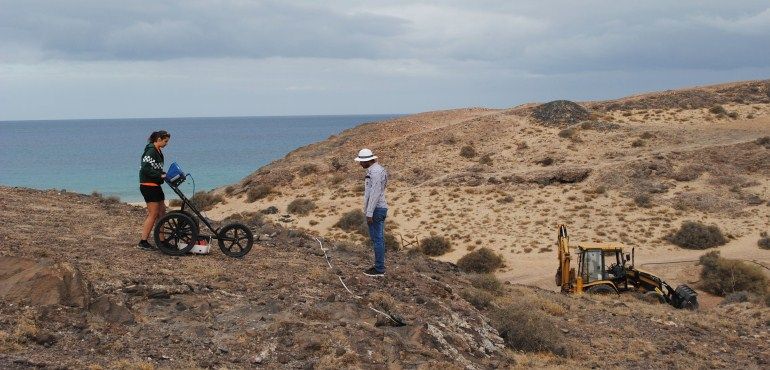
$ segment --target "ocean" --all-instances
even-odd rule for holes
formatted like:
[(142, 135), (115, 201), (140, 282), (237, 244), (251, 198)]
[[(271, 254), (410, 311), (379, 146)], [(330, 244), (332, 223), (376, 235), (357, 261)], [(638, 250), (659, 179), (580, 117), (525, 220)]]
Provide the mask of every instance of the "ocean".
[[(125, 202), (141, 202), (142, 198), (138, 188), (138, 173), (142, 152), (152, 131), (165, 130), (171, 133), (171, 139), (164, 151), (166, 169), (173, 162), (177, 162), (183, 170), (194, 177), (195, 191), (206, 190), (237, 182), (262, 166), (281, 158), (294, 149), (321, 140), (362, 123), (386, 120), (400, 115), (340, 115), (333, 116), (220, 117), (216, 118), (107, 119), (18, 121), (0, 121), (0, 185), (29, 187), (39, 189), (63, 189), (74, 192), (89, 194), (95, 191), (108, 196), (117, 196)], [(190, 180), (181, 187), (187, 196), (192, 196), (192, 184)], [(350, 153), (351, 160), (357, 153)]]

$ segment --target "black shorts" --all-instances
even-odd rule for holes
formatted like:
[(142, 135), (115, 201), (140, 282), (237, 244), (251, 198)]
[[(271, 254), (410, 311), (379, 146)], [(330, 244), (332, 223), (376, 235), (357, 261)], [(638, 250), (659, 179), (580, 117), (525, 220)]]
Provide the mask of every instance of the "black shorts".
[(140, 190), (144, 198), (145, 202), (149, 203), (150, 202), (160, 202), (166, 200), (161, 186), (156, 186), (140, 185)]

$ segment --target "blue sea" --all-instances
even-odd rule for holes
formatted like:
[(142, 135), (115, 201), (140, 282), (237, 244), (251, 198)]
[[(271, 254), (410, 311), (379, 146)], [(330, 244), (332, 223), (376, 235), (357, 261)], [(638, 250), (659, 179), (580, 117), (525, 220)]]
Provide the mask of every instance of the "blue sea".
[[(166, 169), (174, 161), (194, 177), (196, 192), (235, 183), (264, 165), (281, 158), (296, 148), (325, 139), (346, 129), (365, 123), (390, 119), (399, 115), (341, 115), (337, 116), (293, 116), (259, 117), (123, 119), (57, 120), (35, 121), (0, 121), (0, 185), (43, 189), (59, 189), (88, 194), (96, 191), (108, 196), (118, 196), (122, 201), (131, 202), (143, 201), (138, 189), (138, 175), (141, 156), (150, 132), (163, 129), (171, 133), (171, 139), (164, 151)], [(192, 184), (190, 180), (181, 187), (187, 196), (192, 196)], [(352, 159), (357, 153), (350, 153)]]

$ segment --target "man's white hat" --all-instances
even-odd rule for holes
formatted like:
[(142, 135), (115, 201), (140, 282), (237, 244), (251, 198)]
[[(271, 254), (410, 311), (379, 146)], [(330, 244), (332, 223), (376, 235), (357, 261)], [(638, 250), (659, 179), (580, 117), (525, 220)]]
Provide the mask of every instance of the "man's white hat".
[(358, 155), (354, 160), (358, 162), (364, 162), (372, 160), (377, 159), (377, 156), (374, 156), (371, 150), (369, 149), (364, 148), (359, 151)]

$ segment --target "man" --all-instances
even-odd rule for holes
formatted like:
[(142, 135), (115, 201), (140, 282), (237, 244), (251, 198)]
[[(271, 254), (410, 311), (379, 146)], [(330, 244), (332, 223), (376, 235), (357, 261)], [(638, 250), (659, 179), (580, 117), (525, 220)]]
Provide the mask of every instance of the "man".
[(375, 277), (382, 277), (385, 273), (384, 222), (387, 215), (387, 205), (385, 199), (385, 190), (388, 180), (388, 176), (387, 172), (383, 166), (376, 162), (377, 157), (373, 155), (372, 151), (368, 149), (361, 149), (355, 159), (367, 171), (365, 179), (364, 196), (364, 213), (366, 217), (370, 236), (373, 245), (375, 261), (374, 266), (364, 271), (364, 275)]

